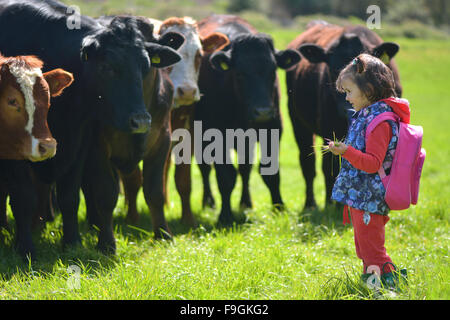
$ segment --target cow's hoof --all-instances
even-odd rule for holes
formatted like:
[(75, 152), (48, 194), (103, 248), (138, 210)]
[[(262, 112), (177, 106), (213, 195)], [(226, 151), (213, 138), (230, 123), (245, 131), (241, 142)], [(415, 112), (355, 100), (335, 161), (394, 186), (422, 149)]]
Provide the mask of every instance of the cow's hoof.
[(219, 215), (218, 224), (217, 222), (218, 227), (231, 227), (235, 221), (234, 217), (233, 217), (232, 213), (222, 213)]
[(116, 252), (116, 245), (115, 240), (103, 241), (99, 239), (97, 246), (97, 250), (106, 255), (114, 255)]
[(318, 209), (318, 207), (316, 203), (314, 202), (316, 201), (312, 202), (305, 203), (305, 205), (303, 209), (303, 212), (308, 211), (313, 211)]
[(198, 227), (198, 223), (192, 214), (188, 215), (182, 215), (181, 222), (182, 224), (191, 228), (194, 229)]
[(139, 214), (132, 214), (128, 213), (126, 217), (126, 222), (129, 224), (136, 225), (139, 221), (140, 217)]
[(9, 224), (6, 220), (6, 222), (0, 222), (0, 230), (3, 229), (4, 229), (9, 232), (11, 231), (11, 229)]
[(30, 261), (35, 261), (36, 259), (36, 255), (34, 247), (32, 244), (22, 244), (18, 243), (16, 246), (16, 249), (18, 253), (26, 264), (27, 263)]
[(63, 236), (63, 248), (66, 249), (71, 248), (82, 247), (82, 243), (81, 238), (78, 234), (77, 236), (69, 237), (67, 237)]
[(284, 212), (286, 211), (286, 207), (284, 203), (274, 203), (273, 206), (273, 210), (278, 213), (279, 212)]
[(156, 230), (154, 230), (154, 236), (155, 240), (172, 240), (173, 238), (173, 236), (169, 228), (166, 226), (167, 227), (162, 227)]
[(215, 201), (213, 197), (209, 195), (210, 196), (204, 196), (203, 199), (203, 204), (202, 202), (203, 208), (204, 208), (208, 207), (214, 209), (215, 209)]
[(252, 200), (251, 202), (250, 198), (242, 198), (240, 202), (240, 208), (242, 211), (246, 209), (251, 209), (252, 207)]

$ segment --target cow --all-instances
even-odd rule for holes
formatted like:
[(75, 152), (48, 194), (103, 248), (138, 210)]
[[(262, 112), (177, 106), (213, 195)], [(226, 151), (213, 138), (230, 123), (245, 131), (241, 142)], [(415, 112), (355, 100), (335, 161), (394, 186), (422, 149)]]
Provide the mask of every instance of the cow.
[(36, 210), (37, 200), (34, 193), (33, 177), (29, 168), (24, 160), (35, 162), (42, 161), (55, 156), (57, 144), (50, 131), (47, 122), (47, 116), (50, 105), (50, 97), (58, 97), (73, 81), (73, 75), (62, 69), (57, 69), (42, 73), (43, 62), (35, 56), (28, 56), (6, 57), (0, 55), (0, 199), (2, 206), (0, 213), (0, 227), (7, 228), (6, 205), (6, 198), (9, 194), (13, 214), (15, 218), (17, 228), (16, 235), (17, 248), (22, 257), (31, 256), (35, 254), (31, 234), (32, 213)]
[[(287, 69), (299, 62), (300, 56), (298, 52), (290, 49), (281, 51), (275, 50), (272, 38), (268, 35), (260, 33), (244, 19), (231, 15), (212, 15), (198, 22), (200, 36), (205, 37), (214, 32), (219, 32), (225, 34), (230, 42), (226, 47), (214, 53), (203, 56), (200, 70), (199, 83), (200, 92), (204, 95), (196, 105), (194, 120), (200, 123), (204, 132), (211, 129), (219, 131), (225, 138), (227, 130), (265, 129), (266, 133), (264, 139), (267, 143), (266, 147), (271, 150), (274, 145), (278, 144), (281, 137), (282, 123), (279, 105), (279, 87), (277, 75), (277, 68)], [(203, 197), (203, 203), (213, 203), (209, 182), (209, 174), (213, 163), (216, 173), (217, 181), (222, 200), (222, 205), (217, 224), (227, 226), (235, 221), (231, 210), (230, 197), (236, 181), (236, 170), (233, 165), (227, 161), (203, 161), (198, 160), (202, 177), (204, 190)], [(242, 178), (243, 188), (240, 203), (242, 207), (251, 207), (252, 203), (249, 189), (249, 179), (252, 166), (250, 159), (250, 142), (246, 139), (245, 154), (239, 165), (239, 172)], [(270, 174), (262, 174), (263, 181), (270, 190), (273, 205), (283, 207), (283, 202), (280, 191), (280, 181), (279, 170)], [(278, 133), (278, 139), (272, 143), (271, 139), (273, 131)], [(229, 150), (225, 144), (222, 152), (229, 159)], [(268, 165), (260, 161), (260, 171)]]
[[(317, 207), (313, 192), (313, 182), (315, 175), (314, 134), (327, 139), (343, 139), (346, 133), (351, 112), (351, 105), (345, 100), (345, 94), (337, 92), (335, 83), (340, 70), (361, 53), (368, 53), (380, 58), (393, 70), (396, 86), (397, 95), (401, 96), (402, 89), (399, 79), (398, 69), (393, 58), (400, 48), (396, 43), (388, 42), (383, 42), (381, 38), (372, 31), (363, 26), (351, 26), (343, 27), (322, 22), (312, 22), (308, 25), (308, 29), (297, 37), (287, 46), (291, 49), (299, 50), (304, 59), (294, 68), (290, 69), (286, 74), (289, 113), (295, 136), (300, 152), (299, 161), (306, 184), (306, 196), (304, 209)], [(332, 157), (331, 152), (323, 155), (322, 168), (325, 177), (326, 193), (326, 204), (331, 204), (331, 193), (334, 182), (339, 170), (339, 162), (337, 157)]]
[[(82, 15), (72, 15), (72, 11), (64, 4), (51, 0), (43, 2), (33, 1), (14, 0), (0, 3), (0, 28), (5, 31), (0, 34), (0, 48), (6, 55), (18, 55), (25, 54), (36, 55), (46, 62), (44, 69), (57, 66), (72, 73), (77, 81), (61, 96), (54, 99), (54, 108), (50, 109), (48, 116), (49, 128), (58, 142), (58, 152), (52, 159), (33, 164), (33, 169), (40, 181), (49, 186), (56, 182), (57, 203), (63, 217), (63, 246), (81, 245), (81, 239), (78, 227), (78, 212), (81, 181), (86, 161), (89, 155), (89, 168), (99, 168), (92, 186), (96, 191), (108, 193), (113, 186), (109, 182), (111, 174), (102, 165), (102, 161), (110, 155), (111, 150), (107, 148), (97, 149), (91, 148), (91, 144), (98, 142), (101, 138), (98, 126), (137, 136), (144, 134), (150, 129), (151, 121), (144, 99), (143, 81), (150, 71), (151, 67), (164, 67), (180, 60), (180, 56), (166, 44), (172, 41), (170, 37), (162, 38), (156, 43), (149, 43), (145, 41), (136, 21), (132, 20), (112, 19), (109, 25), (104, 25), (92, 18)], [(115, 244), (112, 228), (111, 205), (109, 199), (97, 205), (102, 214), (97, 247), (104, 252), (114, 252)], [(72, 24), (75, 18), (78, 24)]]
[[(228, 38), (224, 35), (220, 33), (213, 33), (203, 38), (199, 36), (197, 25), (195, 20), (190, 17), (171, 17), (163, 21), (152, 19), (149, 20), (155, 25), (154, 33), (158, 36), (163, 36), (169, 32), (179, 32), (185, 37), (185, 41), (182, 47), (178, 51), (183, 58), (180, 62), (164, 70), (168, 73), (173, 84), (174, 88), (174, 99), (171, 108), (171, 113), (170, 122), (172, 131), (182, 128), (189, 130), (192, 135), (193, 133), (194, 103), (200, 100), (200, 92), (198, 86), (198, 79), (202, 57), (205, 54), (210, 54), (215, 51), (219, 50), (228, 44)], [(190, 166), (186, 164), (177, 164), (175, 168), (175, 179), (177, 191), (180, 195), (182, 204), (182, 222), (191, 227), (196, 227), (196, 222), (191, 210), (190, 199), (191, 185)], [(127, 216), (129, 221), (136, 222), (139, 218), (136, 208), (136, 196), (140, 186), (131, 184), (131, 182), (139, 183), (140, 172), (136, 172), (135, 178), (124, 183), (124, 188), (128, 205), (128, 212)], [(164, 179), (164, 183), (167, 184), (167, 173), (171, 159), (169, 155), (165, 168)], [(165, 186), (165, 195), (167, 200), (167, 191)]]
[[(98, 225), (101, 221), (102, 214), (99, 210), (99, 203), (109, 199), (110, 203), (108, 216), (112, 215), (119, 192), (118, 177), (120, 176), (124, 184), (126, 196), (135, 200), (129, 205), (131, 213), (135, 208), (136, 198), (139, 188), (143, 183), (144, 196), (150, 210), (155, 238), (170, 238), (170, 232), (164, 214), (164, 167), (169, 153), (170, 143), (170, 110), (173, 99), (173, 86), (167, 73), (162, 69), (152, 67), (144, 79), (142, 85), (146, 109), (152, 118), (152, 125), (148, 133), (136, 135), (127, 135), (109, 128), (103, 128), (101, 133), (99, 142), (94, 144), (93, 149), (106, 148), (110, 149), (109, 158), (102, 162), (102, 167), (112, 173), (108, 182), (111, 186), (107, 192), (96, 190), (92, 182), (100, 168), (88, 166), (84, 174), (83, 189), (86, 200), (88, 218), (91, 224)], [(109, 24), (112, 19), (131, 20), (138, 21), (138, 27), (147, 42), (152, 43), (169, 36), (173, 41), (170, 45), (177, 50), (184, 42), (184, 38), (180, 33), (169, 32), (160, 37), (155, 37), (153, 33), (153, 24), (147, 19), (143, 17), (125, 16), (107, 16), (96, 19), (103, 24)], [(143, 176), (138, 165), (143, 159)], [(129, 218), (134, 219), (133, 215), (129, 213)], [(117, 169), (119, 176), (115, 174)]]

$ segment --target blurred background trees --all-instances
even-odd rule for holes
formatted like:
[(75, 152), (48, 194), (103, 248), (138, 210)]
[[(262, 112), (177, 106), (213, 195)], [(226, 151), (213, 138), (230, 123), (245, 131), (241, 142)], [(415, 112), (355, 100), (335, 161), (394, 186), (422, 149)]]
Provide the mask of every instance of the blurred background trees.
[(198, 20), (214, 13), (219, 14), (223, 13), (236, 14), (247, 20), (263, 33), (279, 28), (288, 28), (301, 32), (311, 20), (321, 19), (331, 23), (340, 25), (357, 24), (365, 25), (368, 17), (367, 9), (369, 5), (378, 5), (381, 10), (381, 29), (373, 30), (383, 37), (400, 37), (450, 40), (450, 0), (60, 0), (68, 4), (77, 5), (82, 9), (82, 13), (95, 16), (124, 13), (147, 16), (158, 19), (164, 19), (171, 16), (190, 16)]
[(373, 4), (377, 5), (381, 8), (382, 14), (387, 22), (398, 23), (409, 20), (415, 20), (420, 22), (436, 26), (449, 25), (450, 5), (449, 0), (342, 0), (238, 0), (230, 0), (226, 10), (233, 13), (250, 10), (259, 11), (265, 13), (272, 18), (283, 19), (293, 18), (299, 15), (311, 15), (318, 14), (331, 15), (344, 18), (352, 16), (362, 19), (367, 17), (366, 10), (368, 6)]

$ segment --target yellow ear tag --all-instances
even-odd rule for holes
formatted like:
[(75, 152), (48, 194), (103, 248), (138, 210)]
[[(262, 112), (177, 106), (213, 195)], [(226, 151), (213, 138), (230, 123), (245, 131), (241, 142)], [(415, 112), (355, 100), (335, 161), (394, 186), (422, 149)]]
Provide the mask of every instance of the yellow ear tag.
[(161, 61), (160, 57), (158, 56), (160, 55), (155, 55), (151, 57), (151, 62), (155, 64), (159, 64)]
[(380, 59), (383, 63), (388, 64), (390, 60), (390, 59), (389, 55), (385, 52), (380, 56)]
[(290, 64), (292, 60), (290, 59), (292, 58), (288, 58), (286, 61), (286, 64)]
[(88, 60), (88, 56), (86, 52), (83, 57), (86, 62)]
[(222, 61), (221, 63), (220, 61), (220, 64), (221, 68), (225, 71), (229, 69), (229, 67), (226, 63)]

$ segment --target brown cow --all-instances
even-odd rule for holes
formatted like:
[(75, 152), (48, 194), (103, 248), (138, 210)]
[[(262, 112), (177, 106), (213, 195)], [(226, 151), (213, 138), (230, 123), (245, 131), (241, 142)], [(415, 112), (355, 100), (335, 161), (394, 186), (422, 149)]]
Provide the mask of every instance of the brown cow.
[[(181, 128), (188, 129), (193, 136), (193, 127), (194, 103), (200, 100), (200, 92), (198, 86), (198, 79), (202, 57), (205, 54), (210, 54), (224, 47), (229, 43), (228, 39), (224, 34), (216, 32), (204, 37), (199, 35), (196, 21), (189, 17), (178, 18), (176, 17), (171, 17), (162, 22), (154, 19), (149, 19), (155, 26), (154, 32), (158, 36), (162, 36), (168, 32), (177, 32), (182, 34), (185, 38), (185, 42), (177, 51), (183, 58), (180, 62), (166, 69), (174, 86), (174, 98), (171, 113), (171, 131)], [(196, 223), (191, 210), (190, 201), (191, 185), (190, 166), (185, 164), (176, 165), (175, 176), (176, 188), (180, 195), (182, 203), (182, 221), (186, 224), (193, 227)], [(131, 176), (124, 185), (126, 195), (129, 205), (127, 218), (131, 221), (137, 222), (138, 214), (136, 208), (136, 198), (139, 187), (139, 177), (140, 173), (136, 172), (136, 176), (132, 179)], [(165, 177), (167, 177), (167, 171), (170, 164), (170, 157), (168, 157), (165, 169)], [(166, 194), (167, 199), (167, 190), (165, 190)]]
[(0, 56), (0, 159), (41, 161), (54, 156), (56, 152), (56, 142), (51, 134), (46, 120), (49, 107), (50, 95), (58, 96), (66, 86), (70, 85), (73, 80), (72, 75), (62, 69), (58, 69), (42, 74), (41, 69), (43, 65), (42, 61), (33, 56), (6, 57)]
[(36, 210), (35, 187), (28, 163), (24, 161), (8, 161), (12, 160), (21, 160), (42, 161), (54, 156), (56, 152), (56, 142), (50, 132), (47, 122), (47, 115), (50, 105), (50, 96), (54, 97), (60, 95), (64, 89), (73, 82), (73, 75), (61, 69), (56, 69), (43, 74), (41, 70), (44, 62), (33, 56), (4, 57), (0, 55), (0, 204), (0, 227), (7, 227), (6, 208), (6, 198), (9, 193), (11, 207), (16, 220), (17, 230), (17, 247), (22, 256), (33, 254), (34, 250), (31, 238), (31, 213)]
[[(342, 139), (346, 133), (348, 124), (348, 119), (351, 112), (351, 105), (345, 100), (345, 94), (339, 93), (335, 88), (335, 83), (340, 70), (361, 53), (368, 53), (380, 58), (393, 70), (396, 86), (397, 95), (401, 96), (402, 90), (396, 65), (392, 57), (399, 51), (399, 47), (396, 43), (384, 42), (377, 34), (362, 26), (353, 26), (343, 27), (320, 22), (311, 22), (308, 29), (289, 44), (287, 48), (299, 50), (304, 57), (298, 65), (287, 72), (286, 77), (288, 96), (288, 106), (296, 140), (300, 150), (300, 164), (306, 183), (306, 195), (305, 208), (316, 206), (313, 191), (313, 182), (315, 175), (315, 158), (313, 146), (315, 134), (330, 139)], [(324, 155), (322, 164), (326, 185), (326, 202), (330, 202), (331, 192), (335, 178), (339, 171), (339, 161), (329, 153)]]

